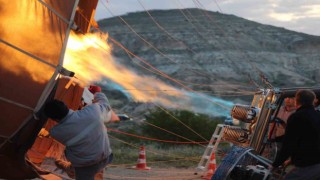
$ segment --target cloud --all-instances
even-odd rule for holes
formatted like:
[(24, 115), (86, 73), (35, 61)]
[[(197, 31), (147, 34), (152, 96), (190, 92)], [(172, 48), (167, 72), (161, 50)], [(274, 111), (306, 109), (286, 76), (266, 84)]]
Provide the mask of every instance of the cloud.
[(299, 18), (292, 13), (273, 13), (275, 12), (271, 13), (270, 12), (269, 16), (274, 19), (278, 21), (288, 21), (286, 22), (294, 20), (294, 19)]
[(224, 13), (230, 14), (234, 14), (241, 17), (261, 23), (266, 24), (282, 27), (295, 31), (302, 32), (315, 35), (320, 35), (320, 29), (316, 27), (319, 26), (320, 16), (320, 0), (303, 0), (299, 1), (295, 0), (260, 0), (257, 4), (257, 1), (253, 0), (233, 1), (235, 0), (227, 0), (223, 1), (220, 1), (220, 5)]

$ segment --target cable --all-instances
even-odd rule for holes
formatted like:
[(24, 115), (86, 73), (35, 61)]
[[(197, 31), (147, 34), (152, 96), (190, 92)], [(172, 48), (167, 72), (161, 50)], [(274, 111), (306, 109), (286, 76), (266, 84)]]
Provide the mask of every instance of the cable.
[[(198, 21), (192, 14), (189, 10), (184, 8), (184, 7), (180, 1), (178, 0), (176, 1), (179, 2), (180, 6), (186, 10), (184, 11), (188, 11), (186, 12), (197, 22), (201, 25), (204, 25)], [(188, 18), (185, 14), (181, 9), (179, 9), (180, 11), (183, 15), (184, 17), (188, 19)], [(188, 21), (192, 26), (196, 28), (196, 27), (189, 19)], [(204, 39), (208, 42), (206, 43), (210, 45), (210, 43), (206, 40), (208, 39)], [(237, 67), (235, 63), (233, 62), (232, 62), (235, 66), (236, 67)], [(202, 9), (201, 11), (200, 9), (201, 13), (203, 13)], [(200, 33), (198, 30), (196, 31), (199, 33)], [(195, 5), (197, 6), (196, 3)], [(207, 29), (206, 27), (205, 29)], [(193, 1), (194, 3), (194, 0)]]
[[(196, 53), (188, 47), (181, 41), (175, 38), (165, 29), (158, 23), (150, 13), (144, 6), (140, 0), (137, 0), (142, 7), (149, 16), (152, 21), (156, 24), (159, 29), (163, 31), (171, 38), (175, 40), (180, 43), (182, 43), (186, 46), (188, 50), (192, 51), (192, 53)], [(194, 19), (196, 20), (192, 15), (190, 12), (189, 13), (193, 18)], [(191, 58), (191, 61), (192, 59), (195, 63), (199, 64), (198, 63)], [(201, 68), (203, 67), (201, 66), (200, 66)], [(198, 20), (197, 22), (199, 23)], [(108, 11), (110, 11), (109, 9)], [(111, 15), (113, 15), (112, 13)], [(123, 18), (122, 19), (123, 21)]]
[[(121, 44), (115, 40), (111, 37), (109, 37), (110, 40), (114, 42), (114, 43), (122, 48), (129, 54), (134, 57), (135, 57), (143, 62), (153, 69), (169, 79), (177, 83), (193, 92), (197, 93), (197, 94), (202, 96), (214, 103), (224, 108), (228, 109), (230, 109), (210, 99), (203, 95), (196, 92), (190, 88), (181, 83), (174, 79), (169, 76), (161, 71), (157, 69), (153, 66), (146, 62), (142, 59), (134, 54), (126, 48)], [(189, 127), (190, 131), (191, 130), (198, 135), (200, 134), (198, 134)], [(98, 46), (103, 49), (105, 48), (101, 47), (98, 43)], [(176, 118), (175, 118), (176, 120), (178, 119)], [(180, 122), (183, 124), (181, 121)], [(185, 123), (184, 125), (186, 126)]]
[[(242, 51), (236, 46), (232, 43), (230, 43), (233, 47), (244, 54), (247, 58), (244, 58), (251, 66), (256, 72), (263, 80), (262, 80), (269, 88), (273, 88), (273, 87), (270, 82), (266, 80), (267, 79), (262, 77), (265, 77), (264, 73), (257, 67), (255, 63), (250, 60), (250, 58), (248, 58), (247, 54)], [(196, 1), (205, 11), (200, 10), (202, 11), (200, 12), (203, 12), (209, 20), (210, 22), (214, 23), (213, 19), (212, 18), (207, 12), (206, 8), (202, 5), (200, 1), (196, 0), (193, 0), (194, 3)], [(223, 31), (219, 25), (215, 24), (211, 24), (213, 25), (217, 25), (216, 27), (220, 30), (221, 34), (222, 32), (225, 37), (226, 37), (225, 32)]]
[(213, 103), (223, 108), (228, 109), (229, 109), (229, 108), (216, 102), (212, 100), (207, 98), (207, 97), (203, 95), (198, 93), (192, 89), (186, 86), (175, 79), (166, 74), (161, 71), (157, 69), (153, 66), (145, 61), (145, 60), (134, 54), (121, 44), (117, 41), (111, 37), (108, 38), (117, 45), (125, 50), (131, 55), (135, 57), (153, 69), (158, 72), (162, 74), (163, 77), (165, 77), (170, 80), (180, 85), (186, 89), (192, 92), (194, 92), (199, 95), (203, 97)]
[[(201, 32), (200, 34), (200, 32), (197, 27), (198, 26), (195, 26), (189, 18), (183, 11), (182, 9), (178, 8), (181, 13), (185, 18), (192, 26), (200, 37), (208, 44), (209, 44), (209, 43), (205, 37), (204, 38)], [(182, 7), (184, 9), (185, 9), (179, 0), (178, 1)], [(193, 17), (192, 14), (191, 17)], [(178, 5), (179, 7), (179, 4)]]
[(149, 16), (151, 19), (158, 27), (160, 29), (167, 34), (167, 36), (171, 38), (177, 42), (183, 44), (188, 50), (194, 54), (196, 54), (196, 52), (195, 52), (182, 41), (177, 39), (172, 35), (163, 27), (158, 23), (150, 13), (144, 6), (141, 2), (140, 0), (137, 0), (142, 7)]
[[(253, 94), (256, 92), (254, 91), (246, 91), (240, 92), (228, 91), (224, 91), (208, 90), (196, 90), (194, 91), (199, 93), (202, 92), (213, 92), (218, 93), (213, 95), (230, 95), (230, 93), (237, 95), (242, 95)], [(119, 91), (144, 91), (148, 92), (149, 91), (153, 92), (151, 91), (158, 92), (175, 92), (175, 91), (180, 94), (181, 92), (180, 90), (176, 89), (142, 89), (134, 88), (132, 89), (119, 89)], [(220, 94), (220, 93), (224, 93), (225, 94)], [(209, 94), (212, 95), (214, 94)]]
[[(119, 16), (118, 16), (124, 23), (128, 25), (128, 27), (140, 37), (141, 37), (140, 35), (136, 33), (133, 29), (124, 19)], [(137, 56), (131, 53), (129, 50), (125, 49), (126, 53), (129, 54), (137, 58)], [(174, 79), (170, 79), (173, 80), (177, 83), (181, 85), (183, 84), (178, 81), (179, 80)], [(107, 8), (103, 2), (102, 3), (107, 10), (113, 15), (113, 13)], [(165, 73), (161, 72), (159, 72), (163, 75), (165, 74), (166, 77), (167, 75)], [(110, 36), (111, 42), (112, 40), (115, 44), (115, 40), (114, 42), (113, 40)], [(150, 68), (151, 67), (149, 63), (147, 64)], [(118, 45), (121, 44), (117, 42), (116, 44)], [(118, 46), (122, 48), (123, 48), (122, 44), (121, 46)], [(132, 58), (130, 55), (130, 59), (132, 59)], [(146, 63), (144, 60), (143, 62), (146, 64)], [(185, 85), (182, 86), (186, 87)], [(154, 67), (153, 69), (155, 69)], [(214, 101), (213, 103), (215, 103)]]
[(220, 11), (222, 13), (223, 13), (222, 10), (219, 5), (217, 1), (215, 0), (213, 0), (216, 5)]
[[(165, 54), (152, 44), (143, 37), (133, 29), (131, 25), (126, 22), (121, 16), (117, 16), (129, 29), (145, 43), (150, 47), (153, 49), (162, 56), (172, 62), (176, 64), (182, 65), (181, 64), (180, 64), (173, 59), (167, 55)], [(194, 69), (189, 68), (186, 66), (189, 70), (193, 72), (201, 75), (205, 77), (210, 76), (206, 73), (205, 73), (193, 70)], [(103, 2), (100, 4), (103, 4), (107, 11), (113, 16), (115, 16), (111, 11), (110, 9), (105, 6)], [(182, 64), (184, 66), (186, 65)]]
[(168, 130), (164, 129), (160, 127), (145, 121), (142, 122), (146, 124), (154, 127), (169, 133), (181, 138), (189, 141), (199, 145), (203, 147), (205, 147), (205, 146), (199, 143), (184, 137), (177, 134)]
[[(139, 57), (138, 57), (134, 54), (128, 50), (126, 49), (125, 49), (128, 55), (130, 55), (131, 59), (132, 57), (131, 56), (137, 57), (139, 60)], [(190, 128), (188, 128), (194, 132), (198, 135), (200, 134), (198, 134)], [(154, 68), (157, 72), (158, 70)], [(111, 40), (114, 40), (111, 38), (110, 36)], [(118, 45), (123, 46), (121, 44)], [(163, 74), (162, 72), (161, 74)], [(177, 119), (176, 117), (175, 119)], [(152, 67), (153, 67), (153, 66), (152, 65)], [(160, 72), (161, 72), (161, 71), (160, 70)], [(184, 123), (184, 125), (185, 125), (185, 124)], [(203, 138), (203, 137), (202, 136), (202, 138)]]
[[(164, 154), (160, 154), (161, 155), (167, 156), (175, 158), (179, 158), (178, 160), (174, 159), (174, 160), (154, 161), (148, 161), (148, 164), (159, 163), (171, 162), (178, 161), (189, 161), (198, 162), (195, 160), (199, 158), (191, 157), (178, 157), (170, 155)], [(45, 171), (58, 176), (62, 178), (70, 178), (64, 175), (58, 173), (48, 169), (44, 169)], [(108, 167), (118, 167), (130, 165), (135, 165), (133, 164), (109, 164)], [(31, 151), (44, 158), (47, 158), (47, 156), (31, 148), (30, 151)], [(55, 165), (47, 164), (44, 166), (49, 167), (56, 167)], [(121, 142), (121, 141), (124, 142), (126, 141), (123, 141), (110, 135), (108, 135), (112, 137), (110, 138), (116, 139)], [(160, 153), (158, 153), (154, 151), (147, 151), (149, 152), (157, 154), (158, 154)], [(135, 147), (137, 147), (136, 145)]]
[(165, 112), (173, 118), (179, 122), (190, 130), (197, 135), (203, 139), (203, 140), (208, 141), (207, 139), (206, 139), (202, 136), (196, 132), (180, 120), (171, 114), (169, 111), (162, 107), (155, 104), (154, 105), (156, 106), (161, 109), (161, 110)]
[(20, 52), (20, 53), (24, 53), (23, 54), (28, 56), (42, 63), (47, 65), (52, 68), (56, 68), (59, 67), (55, 65), (40, 58), (20, 48), (0, 38), (0, 42)]
[[(181, 83), (179, 83), (183, 86), (198, 94), (199, 95), (201, 95), (212, 102), (222, 107), (229, 109), (229, 108), (226, 107), (220, 104), (215, 102), (216, 101), (213, 101), (205, 96), (194, 91), (190, 88), (187, 87)], [(150, 68), (151, 66), (154, 70), (159, 72), (169, 78), (173, 80), (173, 81), (177, 81), (176, 80), (167, 75), (163, 73), (159, 70), (155, 68), (151, 65)], [(131, 55), (139, 59), (140, 58), (125, 48), (126, 52)], [(188, 127), (190, 130), (198, 135), (202, 138), (203, 138), (202, 136), (197, 133), (189, 127)], [(118, 44), (122, 47), (123, 45), (118, 42), (114, 41), (114, 43)], [(181, 122), (181, 121), (176, 118), (175, 119), (177, 120), (185, 126), (187, 126)], [(98, 44), (97, 44), (101, 49), (105, 49), (102, 47)], [(149, 63), (146, 63), (143, 59), (143, 62), (149, 65)], [(113, 40), (110, 36), (109, 38), (112, 40)], [(205, 140), (207, 141), (206, 138)]]
[[(189, 15), (190, 16), (194, 19), (194, 21), (198, 23), (200, 25), (197, 27), (203, 27), (203, 29), (207, 30), (209, 28), (207, 27), (208, 28), (204, 27), (204, 26), (202, 22), (201, 24), (197, 19), (197, 18), (193, 16), (191, 12), (183, 6), (181, 2), (178, 0), (177, 0), (180, 4), (181, 7), (185, 9), (185, 10)], [(197, 7), (197, 4), (195, 4), (196, 8), (198, 8), (201, 13), (203, 14), (203, 11)], [(207, 44), (211, 45), (207, 39), (206, 37)], [(231, 61), (235, 66), (236, 67), (237, 67), (236, 64), (232, 61)], [(189, 22), (194, 26), (195, 26), (190, 20)], [(220, 48), (218, 49), (222, 51), (222, 49)], [(218, 48), (217, 46), (216, 48)], [(181, 11), (182, 13), (182, 10)]]
[[(189, 159), (196, 162), (198, 161), (193, 160), (194, 158), (185, 157), (173, 155), (164, 153), (160, 153), (153, 150), (146, 149), (146, 151), (154, 154), (159, 155), (170, 157), (171, 157), (179, 159)], [(111, 137), (111, 138), (123, 143), (128, 145), (137, 149), (140, 149), (140, 147), (125, 141), (115, 137), (111, 135), (108, 136)]]
[(3, 97), (1, 96), (0, 95), (0, 100), (14, 105), (28, 110), (33, 112), (34, 110), (35, 109), (31, 107), (17, 102), (11, 100)]
[[(184, 124), (182, 122), (176, 118), (175, 119), (179, 121), (180, 121), (180, 123)], [(189, 126), (188, 128), (191, 130), (192, 130)], [(198, 134), (194, 131), (192, 132), (194, 132), (198, 135), (200, 134)], [(186, 126), (185, 123), (184, 125)], [(171, 116), (173, 116), (172, 114)], [(167, 113), (168, 113), (168, 112), (167, 111)], [(201, 136), (200, 135), (200, 137), (201, 137)], [(202, 138), (203, 138), (203, 137), (202, 136)]]
[[(157, 50), (159, 49), (157, 49), (151, 44), (142, 37), (128, 24), (122, 17), (118, 16), (121, 20), (123, 22), (127, 25), (132, 32), (133, 32), (139, 37), (146, 43), (150, 46)], [(203, 137), (194, 131), (190, 128), (188, 126), (188, 128), (198, 135), (202, 138), (203, 138)], [(109, 11), (111, 15), (114, 15), (106, 6), (104, 7)], [(186, 126), (186, 125), (179, 120), (173, 116), (173, 117), (181, 123)], [(162, 54), (163, 55), (165, 55), (161, 53), (163, 52), (157, 51), (158, 52)], [(168, 113), (167, 110), (166, 112)], [(163, 108), (162, 110), (164, 110)]]
[[(156, 72), (160, 74), (161, 76), (166, 78), (176, 83), (177, 83), (186, 88), (188, 88), (188, 87), (179, 82), (175, 79), (171, 77), (163, 72), (159, 70), (153, 66), (145, 60), (141, 58), (133, 53), (119, 42), (114, 39), (110, 36), (109, 37), (109, 38), (114, 44), (118, 46), (126, 52), (127, 54), (136, 58), (148, 66)], [(103, 50), (105, 50), (101, 45), (97, 44), (95, 44)], [(103, 32), (100, 29), (96, 28), (94, 28), (100, 32)], [(78, 13), (81, 15), (89, 22), (82, 14), (81, 12)], [(86, 36), (85, 33), (84, 36)], [(132, 57), (131, 58), (132, 60)]]
[[(186, 10), (187, 12), (193, 19), (201, 25), (204, 25), (200, 23), (199, 23), (200, 22), (196, 20), (192, 14), (187, 8)], [(198, 2), (199, 6), (201, 6), (205, 9), (203, 5), (198, 1), (193, 0), (193, 1), (195, 5), (195, 6), (199, 8), (197, 4)], [(212, 21), (212, 18), (208, 15), (206, 11), (203, 11), (199, 9), (202, 12), (200, 13), (204, 13), (208, 18), (209, 19)], [(249, 63), (253, 68), (257, 70), (257, 68), (250, 60)], [(217, 26), (220, 30), (223, 34), (225, 32), (218, 26)], [(183, 7), (182, 3), (178, 0), (177, 0), (180, 4)], [(184, 11), (180, 10), (185, 17), (187, 16), (182, 12)], [(261, 74), (260, 72), (262, 71), (258, 70), (259, 72), (259, 74)], [(194, 26), (191, 22), (190, 20), (189, 22)], [(235, 67), (237, 67), (236, 65), (235, 63)], [(236, 48), (238, 47), (233, 46)], [(196, 1), (197, 3), (195, 3)]]
[(128, 57), (130, 58), (132, 62), (138, 66), (139, 66), (144, 69), (152, 73), (157, 75), (162, 76), (162, 74), (150, 69), (149, 69), (146, 67), (136, 62), (135, 62), (130, 53), (127, 52), (129, 51), (125, 51)]
[(186, 142), (176, 141), (169, 140), (165, 140), (153, 138), (149, 138), (144, 136), (141, 136), (129, 133), (114, 129), (110, 128), (107, 128), (108, 130), (109, 131), (118, 133), (134, 137), (141, 139), (149, 140), (154, 141), (169, 143), (180, 144), (206, 144), (210, 141), (200, 142), (193, 142), (195, 141), (188, 142), (190, 141)]

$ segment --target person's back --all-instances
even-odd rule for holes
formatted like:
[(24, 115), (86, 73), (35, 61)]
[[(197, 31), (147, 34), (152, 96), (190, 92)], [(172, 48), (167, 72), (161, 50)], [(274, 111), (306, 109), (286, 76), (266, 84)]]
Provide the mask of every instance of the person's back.
[(287, 180), (291, 179), (298, 180), (302, 180), (306, 179), (311, 180), (316, 180), (320, 179), (320, 114), (315, 110), (313, 102), (314, 102), (315, 96), (314, 92), (310, 90), (298, 90), (295, 96), (296, 100), (297, 111), (291, 115), (288, 120), (283, 141), (283, 145), (280, 151), (272, 165), (273, 170), (284, 164), (287, 159), (290, 158), (292, 163), (295, 167), (286, 175), (285, 179)]
[(95, 96), (93, 102), (93, 104), (89, 105), (82, 109), (77, 111), (70, 110), (62, 101), (54, 100), (47, 103), (43, 109), (46, 116), (58, 122), (58, 124), (50, 129), (50, 135), (58, 141), (65, 145), (66, 147), (65, 153), (67, 158), (70, 162), (75, 171), (76, 180), (93, 180), (95, 175), (99, 172), (103, 171), (104, 167), (112, 161), (112, 154), (108, 137), (104, 122), (110, 120), (111, 116), (111, 109), (107, 97), (101, 92), (101, 88), (98, 88), (99, 91), (94, 91)]
[(302, 167), (320, 163), (320, 118), (319, 113), (315, 111), (313, 106), (301, 106), (288, 120), (288, 128), (293, 131), (294, 131), (295, 135), (295, 139), (296, 143), (293, 143), (292, 151), (291, 156), (292, 163), (299, 167)]
[(320, 113), (320, 98), (318, 97), (317, 97), (314, 102), (315, 110)]
[[(94, 164), (106, 158), (111, 154), (111, 150), (109, 140), (105, 128), (103, 121), (103, 116), (101, 116), (101, 108), (107, 108), (98, 103), (94, 103), (85, 107), (81, 110), (75, 111), (70, 110), (66, 117), (54, 127), (50, 131), (51, 136), (66, 146), (66, 156), (71, 163), (75, 167), (79, 167)], [(103, 94), (96, 93), (98, 97), (103, 98)]]
[[(284, 106), (281, 106), (277, 115), (276, 121), (277, 119), (278, 121), (271, 123), (269, 127), (270, 130), (269, 135), (269, 139), (273, 141), (280, 142), (280, 144), (283, 140), (283, 137), (285, 133), (285, 128), (287, 124), (287, 121), (290, 116), (290, 115), (294, 113), (296, 109), (294, 105), (294, 98), (290, 98), (290, 97), (284, 99)], [(282, 145), (278, 144), (278, 148), (282, 147), (280, 146)]]

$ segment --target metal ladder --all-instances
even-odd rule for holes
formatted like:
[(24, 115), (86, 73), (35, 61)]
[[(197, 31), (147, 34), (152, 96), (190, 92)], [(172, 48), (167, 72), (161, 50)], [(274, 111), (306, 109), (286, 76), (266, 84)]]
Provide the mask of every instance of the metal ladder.
[(193, 174), (197, 174), (199, 171), (203, 171), (207, 170), (209, 162), (210, 162), (210, 158), (213, 152), (216, 152), (218, 146), (220, 142), (223, 135), (224, 129), (224, 128), (229, 125), (222, 124), (218, 124), (212, 136), (200, 161), (196, 169), (196, 172)]

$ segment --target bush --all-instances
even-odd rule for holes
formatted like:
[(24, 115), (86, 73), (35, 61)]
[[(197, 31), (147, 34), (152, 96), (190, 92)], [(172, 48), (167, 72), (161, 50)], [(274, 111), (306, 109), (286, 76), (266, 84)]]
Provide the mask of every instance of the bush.
[[(156, 109), (147, 116), (146, 117), (146, 123), (143, 124), (142, 129), (143, 134), (147, 136), (155, 138), (160, 139), (175, 141), (187, 141), (191, 140), (197, 142), (203, 142), (210, 139), (215, 129), (217, 124), (223, 122), (221, 119), (213, 119), (206, 115), (200, 114), (196, 114), (189, 111), (184, 110), (180, 111), (172, 111), (166, 112), (160, 109)], [(158, 128), (148, 125), (147, 123), (152, 124), (161, 128), (179, 135), (179, 136), (166, 132)]]
[[(196, 167), (200, 160), (201, 156), (204, 152), (204, 148), (200, 146), (191, 146), (185, 145), (179, 146), (175, 146), (164, 148), (160, 148), (155, 144), (149, 144), (145, 146), (146, 150), (146, 156), (147, 164), (153, 167), (170, 167), (183, 168)], [(110, 165), (117, 166), (123, 166), (130, 167), (136, 165), (137, 161), (139, 157), (139, 149), (131, 146), (125, 145), (111, 139), (111, 142), (114, 156), (113, 163)]]
[[(199, 134), (207, 140), (210, 140), (217, 124), (223, 122), (223, 118), (214, 118), (201, 114), (197, 114), (187, 111), (171, 111), (167, 113), (160, 109), (153, 110), (147, 117), (145, 121), (139, 122), (132, 121), (115, 123), (109, 125), (110, 128), (124, 132), (140, 136), (164, 140), (179, 141), (188, 142), (188, 140), (169, 133), (163, 130), (159, 129), (147, 124), (149, 123), (176, 134), (196, 142), (204, 142), (205, 140), (190, 130), (191, 129)], [(107, 132), (112, 136), (110, 139), (114, 155), (114, 160), (113, 165), (118, 166), (122, 165), (131, 166), (135, 164), (138, 157), (139, 149), (138, 151), (140, 145), (144, 145), (148, 151), (147, 154), (148, 163), (152, 166), (165, 167), (195, 167), (198, 163), (207, 145), (200, 146), (199, 144), (192, 145), (188, 144), (166, 143), (143, 139), (111, 131)], [(187, 125), (190, 129), (181, 124), (180, 121)]]

